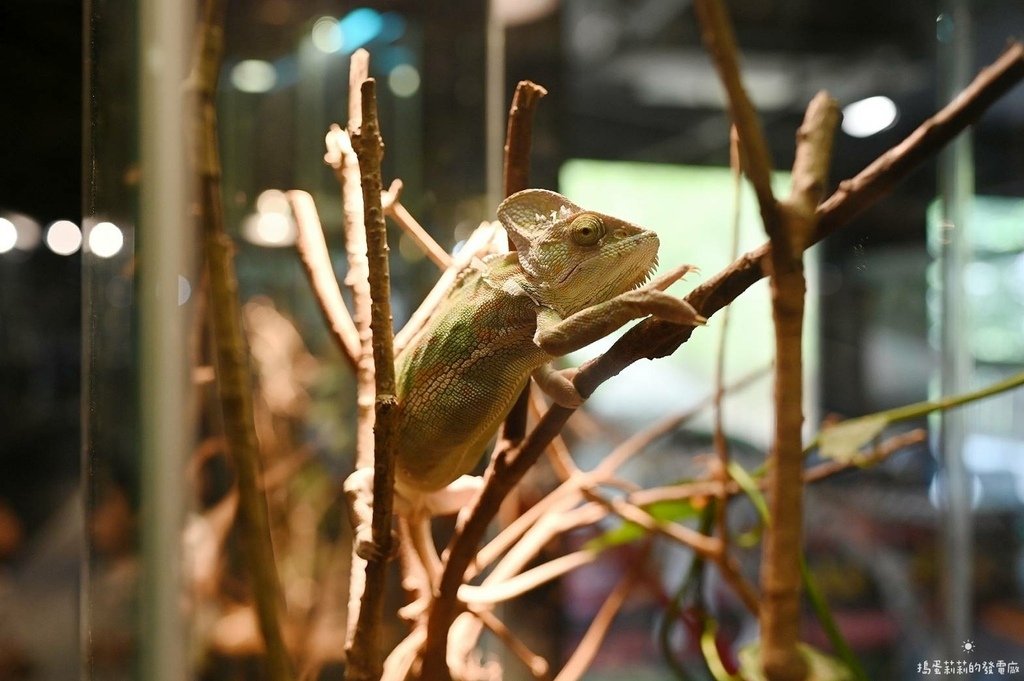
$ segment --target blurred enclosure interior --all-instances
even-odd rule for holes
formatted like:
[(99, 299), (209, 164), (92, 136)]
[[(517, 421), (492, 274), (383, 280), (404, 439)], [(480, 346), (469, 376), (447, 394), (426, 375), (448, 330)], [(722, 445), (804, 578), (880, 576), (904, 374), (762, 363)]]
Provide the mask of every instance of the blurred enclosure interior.
[[(218, 104), (225, 221), (236, 242), (240, 292), (259, 391), (255, 401), (261, 445), (279, 453), (268, 465), (268, 493), (289, 611), (326, 679), (340, 678), (349, 534), (337, 488), (351, 468), (356, 404), (353, 377), (331, 341), (294, 249), (295, 229), (283, 191), (302, 188), (316, 201), (340, 279), (346, 270), (338, 180), (323, 160), (325, 131), (346, 120), (349, 56), (365, 46), (379, 87), (386, 179), (402, 178), (404, 204), (446, 250), (495, 213), (507, 105), (516, 82), (527, 78), (546, 87), (534, 125), (531, 185), (559, 190), (582, 204), (658, 230), (662, 266), (691, 261), (708, 277), (731, 261), (728, 231), (733, 209), (727, 113), (688, 0), (588, 0), (390, 1), (362, 5), (326, 0), (229, 0)], [(139, 640), (152, 634), (139, 610), (148, 495), (140, 450), (147, 364), (138, 264), (148, 244), (136, 229), (153, 199), (142, 191), (140, 131), (150, 130), (142, 98), (146, 48), (135, 3), (67, 0), (6, 0), (0, 7), (0, 499), (0, 679), (135, 679)], [(991, 108), (963, 141), (904, 181), (895, 192), (811, 252), (807, 335), (807, 437), (829, 416), (856, 416), (992, 383), (1024, 369), (1024, 87), (1017, 87)], [(913, 678), (924, 660), (963, 658), (966, 640), (980, 659), (1024, 662), (1024, 392), (1018, 390), (967, 407), (943, 422), (936, 416), (909, 425), (930, 427), (930, 439), (868, 470), (845, 473), (806, 489), (807, 559), (851, 644), (874, 679)], [(825, 88), (845, 107), (831, 171), (833, 186), (900, 141), (1024, 31), (1024, 5), (1017, 0), (814, 2), (791, 0), (730, 0), (748, 89), (760, 113), (776, 168), (792, 166), (795, 133), (810, 97)], [(225, 460), (209, 375), (201, 365), (181, 368), (201, 386), (174, 413), (193, 426), (169, 494), (180, 496), (192, 679), (257, 678), (256, 635), (233, 543), (230, 467)], [(669, 359), (636, 364), (594, 395), (587, 419), (572, 428), (575, 458), (586, 468), (636, 429), (701, 400), (711, 390), (717, 331), (713, 323)], [(658, 623), (691, 557), (677, 548), (659, 547), (586, 678), (673, 679), (658, 640)], [(510, 606), (504, 616), (534, 650), (556, 661), (571, 651), (607, 593), (638, 552), (627, 546)], [(763, 281), (734, 306), (726, 364), (730, 381), (763, 368), (773, 355), (768, 294)], [(695, 476), (712, 446), (706, 416), (653, 447), (628, 470), (638, 485)], [(727, 400), (725, 419), (737, 460), (751, 469), (763, 459), (771, 432), (769, 377)], [(395, 326), (400, 329), (438, 275), (409, 237), (390, 231)], [(190, 325), (203, 314), (197, 236), (184, 227), (178, 302)], [(755, 625), (729, 597), (716, 593), (723, 631), (738, 644), (751, 639)], [(765, 241), (752, 198), (741, 200), (741, 248)], [(699, 658), (699, 645), (677, 626), (666, 644), (687, 665)], [(210, 351), (198, 324), (188, 334), (189, 350)], [(569, 534), (553, 552), (584, 544), (594, 531)], [(824, 634), (808, 614), (803, 637), (824, 646)], [(734, 522), (748, 528), (753, 512), (737, 502)], [(740, 560), (755, 575), (758, 551), (747, 548)], [(554, 478), (541, 469), (528, 482), (543, 490)], [(525, 673), (511, 662), (506, 679)]]

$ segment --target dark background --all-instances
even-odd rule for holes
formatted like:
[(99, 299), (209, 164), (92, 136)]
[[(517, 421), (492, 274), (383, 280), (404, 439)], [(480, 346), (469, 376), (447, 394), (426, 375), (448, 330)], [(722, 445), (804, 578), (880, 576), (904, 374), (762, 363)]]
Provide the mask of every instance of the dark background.
[[(64, 654), (74, 659), (80, 497), (81, 255), (59, 256), (42, 247), (0, 254), (0, 599), (17, 585), (49, 595), (51, 632)], [(564, 1), (559, 11), (508, 30), (507, 83), (526, 77), (546, 85), (551, 93), (538, 111), (534, 183), (555, 188), (559, 164), (570, 157), (725, 166), (729, 159), (720, 134), (726, 120), (720, 107), (638, 102), (630, 81), (651, 67), (657, 50), (699, 52), (699, 43), (687, 2)], [(821, 357), (823, 412), (858, 414), (926, 397), (929, 370), (908, 369), (897, 387), (867, 370), (879, 336), (894, 331), (915, 337), (914, 355), (927, 356), (925, 208), (935, 196), (935, 167), (918, 171), (890, 198), (824, 245), (823, 262), (836, 281), (822, 300)], [(845, 91), (846, 101), (883, 92), (899, 103), (901, 116), (893, 128), (866, 139), (838, 135), (833, 178), (849, 177), (909, 132), (936, 107), (936, 3), (923, 0), (844, 3), (785, 0), (731, 1), (741, 45), (753, 56), (786, 55), (790, 71), (824, 58), (816, 77)], [(83, 9), (81, 0), (5, 0), (0, 3), (0, 212), (22, 212), (44, 227), (56, 219), (82, 220)], [(420, 125), (428, 142), (422, 163), (422, 192), (408, 195), (417, 215), (433, 225), (449, 225), (461, 218), (458, 196), (482, 196), (483, 12), (480, 2), (382, 3), (405, 13), (422, 29), (423, 109)], [(914, 577), (934, 585), (935, 516), (927, 500), (927, 483), (935, 468), (924, 449), (903, 461), (902, 468), (865, 481), (896, 493), (862, 505), (865, 532), (891, 544), (915, 544), (908, 561), (927, 563)], [(1018, 197), (1024, 194), (1024, 89), (1019, 88), (986, 117), (975, 133), (978, 193)], [(995, 576), (977, 588), (990, 600), (1018, 600), (1005, 536), (1020, 535), (1020, 513), (1004, 506), (981, 519), (977, 561)], [(276, 58), (290, 49), (289, 35), (272, 21), (272, 1), (233, 4), (228, 53), (240, 58)], [(287, 162), (274, 163), (298, 135), (280, 115), (287, 107), (269, 97), (252, 118), (267, 127), (257, 186), (286, 185), (294, 176)], [(978, 2), (975, 63), (990, 63), (1009, 37), (1024, 32), (1024, 8), (1009, 2)], [(778, 167), (792, 162), (793, 137), (806, 97), (765, 115), (765, 128)], [(34, 664), (13, 632), (16, 613), (0, 600), (0, 679)], [(1021, 647), (1019, 619), (997, 619), (981, 640), (985, 655), (1010, 642)], [(344, 14), (349, 3), (308, 2), (289, 19), (297, 25), (319, 13)], [(587, 15), (606, 30), (595, 44), (574, 45), (576, 21)], [(898, 522), (910, 531), (885, 537), (878, 528)], [(103, 389), (132, 400), (131, 386), (112, 385)], [(639, 56), (639, 68), (630, 73), (627, 59)], [(857, 605), (873, 596), (854, 594)]]

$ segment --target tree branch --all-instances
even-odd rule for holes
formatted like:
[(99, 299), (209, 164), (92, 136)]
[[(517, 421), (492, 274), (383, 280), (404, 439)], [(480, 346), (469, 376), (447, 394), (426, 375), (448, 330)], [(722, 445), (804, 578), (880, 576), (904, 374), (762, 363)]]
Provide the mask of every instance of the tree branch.
[(403, 187), (402, 180), (394, 179), (382, 198), (382, 205), (385, 215), (391, 218), (417, 245), (420, 249), (437, 267), (443, 271), (450, 266), (452, 258), (429, 234), (415, 219), (399, 200), (399, 196)]
[(189, 85), (195, 94), (195, 171), (199, 182), (200, 218), (210, 289), (209, 304), (214, 340), (219, 393), (226, 440), (235, 470), (245, 561), (252, 582), (258, 626), (266, 648), (268, 677), (274, 681), (290, 681), (294, 674), (281, 631), (281, 613), (284, 602), (273, 549), (265, 495), (260, 488), (261, 468), (252, 399), (253, 389), (249, 367), (249, 356), (242, 328), (233, 243), (225, 228), (221, 195), (221, 168), (218, 145), (215, 97), (223, 50), (224, 3), (219, 0), (208, 0), (204, 7)]
[(388, 560), (393, 551), (392, 518), (394, 471), (395, 410), (397, 406), (387, 242), (381, 199), (381, 162), (384, 148), (377, 116), (375, 81), (367, 78), (361, 86), (362, 118), (360, 129), (352, 133), (352, 143), (358, 158), (361, 177), (368, 254), (369, 280), (372, 302), (371, 319), (375, 381), (374, 466), (372, 533), (375, 555), (366, 560), (366, 576), (359, 617), (347, 658), (346, 677), (349, 681), (372, 681), (380, 678), (383, 670), (383, 657), (381, 651), (381, 622)]
[(779, 226), (779, 220), (771, 187), (772, 159), (765, 140), (760, 119), (743, 86), (739, 64), (739, 52), (730, 20), (721, 0), (695, 0), (694, 7), (701, 29), (703, 40), (727, 93), (727, 102), (731, 120), (736, 128), (742, 150), (742, 165), (755, 190), (763, 222), (769, 234), (777, 233)]
[(297, 248), (313, 292), (333, 339), (352, 369), (356, 369), (361, 350), (358, 331), (345, 305), (333, 268), (320, 221), (312, 196), (305, 191), (293, 190), (286, 193), (298, 228)]
[[(540, 99), (547, 94), (546, 88), (524, 79), (517, 84), (508, 116), (507, 133), (504, 149), (503, 182), (504, 197), (510, 196), (529, 187), (530, 154), (532, 139), (532, 122), (535, 109)], [(530, 385), (532, 378), (528, 380), (506, 418), (498, 436), (499, 441), (517, 442), (522, 439), (526, 431)], [(509, 239), (509, 250), (515, 250), (515, 243)]]
[[(358, 159), (352, 147), (349, 133), (334, 123), (330, 128), (325, 138), (326, 151), (324, 160), (334, 171), (340, 186), (343, 210), (343, 226), (348, 267), (345, 282), (352, 295), (354, 320), (360, 345), (355, 373), (356, 385), (356, 422), (354, 466), (357, 470), (373, 466), (373, 442), (375, 379), (370, 323), (371, 311), (364, 212)], [(353, 53), (350, 60), (347, 127), (349, 131), (359, 128), (362, 116), (360, 86), (368, 77), (369, 53), (362, 48)], [(359, 616), (360, 604), (365, 585), (365, 561), (353, 551), (350, 573), (347, 614), (346, 649), (351, 647)]]
[(797, 136), (798, 142), (793, 169), (793, 189), (790, 198), (779, 206), (781, 222), (775, 233), (770, 233), (771, 253), (771, 296), (776, 348), (774, 406), (775, 432), (768, 472), (768, 500), (773, 523), (763, 542), (761, 577), (763, 606), (760, 611), (761, 635), (761, 663), (769, 681), (800, 681), (806, 677), (807, 665), (798, 650), (800, 611), (800, 558), (802, 554), (803, 392), (802, 334), (806, 287), (802, 255), (816, 218), (815, 209), (823, 194), (831, 158), (832, 142), (839, 115), (838, 104), (825, 93), (820, 93), (811, 101)]

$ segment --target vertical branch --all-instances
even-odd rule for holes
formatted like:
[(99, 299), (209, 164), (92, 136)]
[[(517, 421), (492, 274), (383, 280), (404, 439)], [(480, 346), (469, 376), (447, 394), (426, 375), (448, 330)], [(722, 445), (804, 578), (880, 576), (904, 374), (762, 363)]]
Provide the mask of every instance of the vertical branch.
[(730, 116), (737, 131), (742, 152), (743, 168), (754, 188), (766, 230), (769, 234), (777, 232), (778, 216), (771, 188), (770, 177), (773, 164), (763, 133), (760, 119), (745, 90), (740, 75), (739, 54), (732, 26), (722, 0), (695, 0), (694, 6), (702, 31), (702, 38), (715, 66), (726, 92)]
[(196, 96), (195, 147), (194, 164), (199, 183), (200, 217), (210, 288), (209, 304), (214, 340), (219, 394), (226, 438), (236, 474), (242, 539), (247, 566), (253, 585), (257, 621), (266, 649), (269, 678), (275, 681), (290, 681), (294, 675), (280, 627), (283, 598), (274, 556), (265, 496), (260, 488), (260, 464), (254, 417), (248, 353), (242, 328), (232, 242), (225, 229), (221, 197), (221, 169), (218, 146), (215, 95), (223, 51), (223, 31), (224, 3), (218, 0), (209, 0), (205, 5), (197, 41), (195, 61), (189, 83)]
[[(373, 466), (374, 387), (374, 368), (370, 325), (371, 305), (361, 183), (359, 164), (348, 133), (336, 125), (332, 125), (325, 139), (327, 150), (324, 161), (333, 168), (341, 188), (343, 211), (343, 226), (348, 267), (345, 283), (351, 291), (358, 346), (356, 354), (356, 400), (357, 410), (354, 465), (357, 470)], [(357, 130), (362, 119), (360, 85), (368, 77), (369, 55), (365, 49), (358, 49), (350, 58), (347, 126), (349, 131)], [(350, 572), (345, 646), (351, 648), (359, 615), (360, 603), (365, 585), (365, 561), (353, 551)]]
[(762, 591), (765, 604), (761, 611), (762, 663), (768, 679), (783, 681), (803, 679), (806, 674), (806, 664), (798, 652), (802, 541), (803, 448), (802, 443), (802, 325), (806, 285), (802, 257), (815, 226), (815, 210), (823, 195), (831, 153), (833, 134), (839, 118), (837, 103), (824, 93), (819, 93), (810, 104), (798, 133), (791, 196), (780, 207), (782, 233), (771, 237), (771, 293), (776, 342), (775, 437), (768, 481), (769, 505), (773, 526), (763, 542)]
[(350, 681), (379, 679), (382, 673), (381, 622), (388, 560), (393, 551), (392, 516), (394, 477), (394, 454), (395, 410), (397, 406), (387, 242), (381, 198), (382, 187), (381, 164), (384, 148), (377, 116), (375, 81), (367, 78), (361, 86), (362, 118), (360, 129), (352, 135), (353, 147), (358, 157), (361, 176), (368, 257), (375, 381), (374, 470), (372, 527), (374, 555), (367, 559), (365, 584), (358, 620), (348, 655), (346, 678)]
[(532, 122), (535, 109), (539, 100), (547, 94), (547, 89), (531, 81), (524, 80), (517, 83), (509, 113), (503, 163), (503, 190), (506, 197), (519, 191), (529, 188), (530, 156), (532, 137)]
[[(723, 413), (723, 401), (725, 394), (725, 364), (730, 313), (728, 307), (722, 312), (716, 356), (713, 403), (713, 442), (717, 457), (717, 476), (721, 484), (715, 511), (715, 524), (722, 543), (723, 558), (725, 558), (729, 548), (728, 519), (728, 496), (725, 489), (730, 479), (729, 472), (730, 455), (729, 446), (725, 433)], [(735, 260), (738, 254), (741, 211), (741, 182), (742, 172), (739, 145), (739, 139), (736, 127), (732, 126), (730, 132), (730, 164), (732, 168), (734, 205), (732, 214), (730, 260)]]
[[(801, 554), (802, 506), (802, 365), (801, 344), (805, 286), (802, 258), (789, 255), (781, 240), (772, 237), (772, 274), (770, 280), (776, 351), (775, 385), (774, 392), (775, 432), (768, 469), (768, 489), (769, 505), (774, 523), (764, 539), (761, 575), (763, 606), (761, 610), (762, 664), (769, 681), (799, 681), (806, 677), (806, 666), (797, 649), (799, 637), (799, 558)], [(788, 229), (792, 223), (783, 218), (782, 229)]]
[[(527, 80), (518, 82), (513, 98), (509, 113), (503, 165), (503, 190), (505, 198), (529, 187), (530, 153), (532, 138), (532, 123), (534, 111), (539, 100), (547, 94), (546, 88)], [(530, 379), (523, 389), (505, 420), (499, 435), (499, 441), (517, 442), (525, 436), (528, 408), (529, 389)], [(509, 239), (509, 248), (515, 251), (515, 244)]]

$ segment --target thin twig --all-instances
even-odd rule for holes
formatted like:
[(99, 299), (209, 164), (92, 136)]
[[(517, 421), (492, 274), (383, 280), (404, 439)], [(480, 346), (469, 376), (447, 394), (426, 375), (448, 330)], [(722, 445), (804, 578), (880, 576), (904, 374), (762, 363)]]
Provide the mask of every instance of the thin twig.
[(420, 305), (407, 322), (395, 337), (395, 348), (398, 353), (406, 347), (423, 327), (440, 304), (446, 297), (460, 274), (478, 258), (487, 253), (491, 246), (491, 242), (496, 229), (492, 224), (484, 223), (474, 231)]
[(694, 7), (700, 26), (705, 47), (710, 54), (726, 92), (730, 117), (737, 131), (742, 149), (743, 167), (755, 190), (763, 222), (770, 235), (778, 230), (779, 221), (771, 186), (772, 159), (765, 140), (760, 119), (745, 90), (740, 73), (739, 54), (731, 22), (721, 0), (695, 0)]
[(386, 583), (387, 563), (393, 549), (392, 516), (394, 477), (395, 416), (397, 407), (387, 242), (381, 199), (381, 162), (384, 148), (377, 117), (375, 81), (367, 78), (361, 86), (362, 116), (361, 127), (350, 136), (358, 158), (361, 177), (367, 243), (370, 287), (372, 300), (371, 319), (375, 376), (374, 471), (372, 523), (373, 555), (366, 560), (365, 585), (355, 632), (347, 655), (346, 678), (350, 681), (377, 680), (383, 672), (383, 658), (381, 652), (383, 599)]
[[(920, 164), (957, 135), (1024, 76), (1024, 45), (1014, 44), (994, 66), (982, 72), (965, 93), (913, 133), (914, 143), (900, 145), (894, 157), (877, 169), (874, 164), (840, 189), (842, 195), (819, 206), (816, 212), (819, 219), (812, 242), (821, 240), (871, 205)], [(483, 536), (505, 496), (544, 451), (574, 410), (554, 405), (520, 444), (495, 451), (481, 492), (450, 543), (446, 565), (429, 618), (422, 657), (424, 678), (445, 679), (444, 654), (448, 629), (457, 612), (457, 590)], [(598, 386), (640, 358), (658, 358), (672, 353), (691, 336), (692, 328), (650, 318), (631, 328), (603, 355), (583, 365), (573, 382), (583, 397), (589, 396)], [(706, 318), (720, 310), (766, 274), (767, 244), (744, 255), (685, 298)]]
[(345, 305), (337, 279), (335, 275), (319, 218), (312, 195), (300, 190), (291, 190), (287, 195), (298, 230), (296, 245), (316, 299), (332, 337), (353, 370), (355, 370), (361, 351), (358, 331)]
[[(503, 188), (505, 198), (529, 187), (530, 155), (532, 139), (532, 124), (535, 108), (540, 99), (547, 94), (546, 88), (524, 79), (517, 84), (509, 111), (503, 161)], [(531, 379), (526, 384), (505, 419), (498, 436), (499, 441), (514, 443), (520, 441), (526, 433), (528, 405)], [(509, 250), (516, 250), (515, 244), (509, 239)]]
[(831, 158), (832, 141), (839, 118), (838, 104), (822, 91), (811, 101), (797, 136), (797, 148), (793, 170), (793, 187), (790, 199), (780, 206), (781, 222), (775, 233), (770, 233), (772, 273), (770, 280), (776, 349), (774, 406), (775, 432), (768, 472), (768, 500), (773, 524), (764, 541), (761, 574), (763, 605), (760, 612), (761, 638), (761, 661), (766, 677), (771, 681), (801, 681), (807, 674), (806, 662), (798, 650), (801, 576), (799, 558), (802, 554), (803, 394), (802, 334), (806, 287), (802, 254), (816, 217), (814, 210), (823, 195)]
[[(572, 530), (594, 524), (607, 517), (608, 511), (600, 504), (592, 502), (579, 504), (583, 501), (582, 492), (577, 489), (563, 495), (556, 495), (554, 501), (545, 504), (548, 510), (539, 516), (534, 516), (532, 525), (528, 530), (509, 539), (514, 542), (508, 551), (489, 573), (482, 586), (498, 585), (520, 573), (542, 550), (558, 537)], [(480, 562), (480, 566), (490, 565), (497, 555), (494, 551), (500, 542), (497, 538), (481, 550), (481, 558), (488, 557), (493, 559), (488, 563)]]
[[(343, 212), (343, 226), (348, 267), (345, 282), (352, 294), (353, 314), (360, 345), (355, 375), (356, 381), (355, 469), (364, 469), (373, 466), (374, 397), (375, 393), (372, 336), (370, 328), (371, 310), (364, 215), (359, 164), (347, 132), (334, 123), (325, 137), (326, 150), (324, 161), (333, 168), (341, 189)], [(360, 85), (368, 77), (369, 53), (360, 48), (350, 59), (347, 129), (352, 130), (359, 128), (362, 115)], [(351, 648), (365, 584), (365, 560), (353, 551), (349, 578), (348, 615), (345, 647)]]
[[(716, 472), (724, 490), (729, 478), (729, 464), (730, 458), (729, 445), (725, 432), (723, 402), (725, 391), (724, 381), (730, 309), (726, 308), (722, 313), (717, 344), (714, 382), (713, 425), (713, 443), (717, 458), (717, 467)], [(741, 209), (741, 180), (742, 174), (739, 138), (736, 127), (732, 126), (730, 132), (730, 162), (733, 178), (733, 209), (731, 228), (730, 261), (738, 256)], [(727, 553), (729, 548), (728, 515), (728, 499), (723, 493), (714, 508), (717, 533), (723, 545), (723, 551)]]
[(221, 193), (221, 167), (218, 148), (215, 96), (223, 52), (224, 3), (220, 0), (208, 0), (204, 7), (190, 83), (196, 97), (195, 141), (197, 146), (194, 161), (199, 183), (200, 213), (210, 288), (209, 305), (214, 338), (219, 394), (227, 446), (234, 465), (246, 566), (252, 579), (257, 620), (267, 653), (268, 677), (274, 681), (290, 681), (294, 674), (281, 631), (281, 615), (284, 602), (273, 550), (266, 499), (259, 487), (261, 474), (247, 348), (242, 326), (233, 244), (225, 229)]
[(759, 608), (759, 599), (756, 590), (739, 571), (734, 561), (724, 553), (721, 541), (681, 524), (657, 519), (645, 509), (635, 505), (626, 499), (618, 498), (609, 499), (588, 491), (588, 497), (605, 505), (617, 515), (651, 533), (656, 533), (691, 549), (699, 555), (715, 563), (725, 579), (750, 611), (756, 614)]
[(400, 179), (394, 179), (389, 188), (382, 196), (382, 207), (386, 216), (391, 218), (417, 245), (426, 256), (442, 271), (450, 266), (452, 258), (429, 234), (415, 219), (400, 201), (400, 195), (403, 185)]
[(819, 481), (852, 468), (862, 468), (876, 465), (898, 451), (907, 447), (925, 442), (928, 434), (925, 429), (918, 428), (889, 438), (885, 440), (854, 463), (849, 463), (833, 460), (826, 461), (811, 467), (805, 470), (803, 476), (805, 484)]
[(494, 604), (506, 601), (521, 595), (596, 559), (599, 553), (589, 550), (583, 550), (561, 556), (497, 583), (478, 586), (465, 584), (460, 587), (459, 599), (468, 604)]
[(517, 84), (509, 112), (503, 161), (503, 189), (506, 197), (517, 192), (529, 188), (530, 155), (532, 140), (532, 121), (537, 102), (548, 93), (545, 87), (524, 79)]
[[(808, 468), (803, 473), (803, 479), (805, 483), (817, 482), (842, 472), (878, 464), (899, 450), (927, 440), (927, 432), (921, 428), (886, 439), (855, 462), (827, 461)], [(644, 507), (661, 502), (715, 496), (719, 493), (717, 481), (709, 479), (669, 486), (645, 489), (628, 495), (628, 500), (634, 505)], [(725, 492), (731, 496), (743, 493), (743, 489), (733, 480), (727, 486)], [(763, 477), (758, 480), (758, 486), (764, 489), (767, 485), (767, 480)]]
[(533, 651), (520, 639), (500, 620), (489, 610), (483, 609), (471, 609), (472, 614), (476, 616), (526, 667), (535, 678), (543, 680), (550, 678), (550, 666), (544, 658)]
[(578, 681), (590, 666), (600, 649), (613, 621), (628, 596), (642, 576), (647, 566), (650, 553), (650, 543), (645, 550), (634, 562), (631, 569), (622, 577), (602, 604), (581, 640), (566, 663), (555, 678), (555, 681)]

